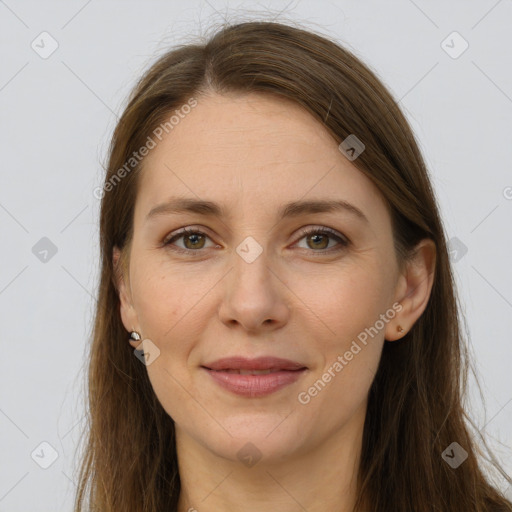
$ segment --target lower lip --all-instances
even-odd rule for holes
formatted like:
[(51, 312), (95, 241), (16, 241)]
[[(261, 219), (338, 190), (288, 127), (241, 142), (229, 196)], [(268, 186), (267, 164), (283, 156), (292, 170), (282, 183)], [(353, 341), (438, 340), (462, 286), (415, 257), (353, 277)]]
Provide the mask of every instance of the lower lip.
[(291, 371), (284, 370), (267, 374), (253, 375), (244, 375), (212, 370), (203, 367), (220, 386), (238, 395), (249, 397), (260, 397), (268, 395), (277, 391), (295, 382), (305, 373), (306, 369)]

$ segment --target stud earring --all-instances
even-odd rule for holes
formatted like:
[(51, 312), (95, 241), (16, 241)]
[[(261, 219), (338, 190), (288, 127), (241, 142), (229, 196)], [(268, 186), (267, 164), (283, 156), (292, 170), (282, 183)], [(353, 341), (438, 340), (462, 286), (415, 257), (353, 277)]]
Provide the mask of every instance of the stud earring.
[(130, 338), (131, 340), (140, 341), (141, 339), (141, 337), (139, 333), (135, 331), (132, 331), (130, 334)]
[(404, 330), (399, 324), (397, 327), (397, 331), (400, 333), (404, 332)]

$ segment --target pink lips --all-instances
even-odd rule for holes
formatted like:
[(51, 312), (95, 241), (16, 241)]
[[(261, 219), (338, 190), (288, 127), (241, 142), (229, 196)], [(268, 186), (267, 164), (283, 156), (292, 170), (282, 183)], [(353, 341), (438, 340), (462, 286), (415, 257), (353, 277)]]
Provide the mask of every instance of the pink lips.
[(267, 356), (254, 359), (249, 359), (239, 356), (221, 359), (202, 366), (220, 386), (236, 394), (248, 397), (261, 397), (275, 392), (296, 381), (304, 374), (307, 369), (304, 365), (293, 361)]

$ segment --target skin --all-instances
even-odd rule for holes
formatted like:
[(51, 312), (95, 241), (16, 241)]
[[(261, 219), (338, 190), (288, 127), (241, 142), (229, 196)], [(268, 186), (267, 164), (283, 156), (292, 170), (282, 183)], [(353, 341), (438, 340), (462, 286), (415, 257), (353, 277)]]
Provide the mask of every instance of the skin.
[[(402, 338), (425, 310), (431, 290), (436, 248), (430, 240), (420, 242), (415, 258), (400, 273), (393, 245), (391, 220), (383, 197), (373, 183), (346, 158), (326, 130), (310, 114), (289, 101), (256, 94), (220, 95), (201, 96), (196, 107), (146, 156), (136, 199), (128, 272), (119, 279), (120, 311), (125, 328), (151, 340), (161, 353), (147, 368), (152, 387), (165, 410), (174, 419), (182, 490), (178, 512), (280, 510), (284, 512), (332, 510), (352, 511), (368, 392), (377, 369), (384, 342)], [(222, 357), (240, 354), (249, 357), (271, 355), (298, 361), (309, 368), (299, 381), (263, 398), (242, 397), (220, 388), (200, 366)], [(393, 307), (398, 302), (402, 309), (363, 347), (308, 404), (298, 403), (298, 394), (309, 389), (348, 350), (357, 336)], [(305, 214), (279, 221), (276, 213), (285, 202), (312, 199), (343, 199), (361, 209), (368, 223), (347, 212)], [(176, 195), (221, 203), (228, 216), (219, 218), (187, 213), (161, 215), (146, 221), (150, 209)], [(188, 225), (208, 235), (204, 240), (185, 235), (173, 242), (174, 247), (190, 250), (183, 255), (162, 244), (169, 235)], [(299, 234), (303, 227), (330, 227), (351, 241), (346, 248), (335, 238)], [(235, 249), (250, 235), (264, 251), (250, 264)], [(248, 468), (236, 454), (249, 441), (262, 453), (260, 461)], [(114, 248), (113, 261), (118, 266), (119, 250)]]

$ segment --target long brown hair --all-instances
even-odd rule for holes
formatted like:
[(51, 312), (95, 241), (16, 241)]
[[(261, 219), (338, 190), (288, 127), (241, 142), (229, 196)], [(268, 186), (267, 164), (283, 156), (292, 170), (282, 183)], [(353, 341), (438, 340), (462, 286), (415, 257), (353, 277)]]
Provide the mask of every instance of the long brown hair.
[[(111, 143), (102, 197), (100, 223), (101, 271), (88, 377), (88, 423), (84, 432), (87, 437), (80, 469), (75, 511), (94, 510), (105, 512), (156, 512), (176, 510), (180, 489), (173, 421), (160, 405), (149, 381), (145, 367), (133, 354), (120, 315), (112, 253), (115, 246), (122, 249), (121, 270), (127, 271), (138, 176), (144, 163), (130, 160), (174, 111), (205, 93), (254, 92), (277, 95), (300, 104), (319, 120), (339, 144), (352, 133), (365, 144), (365, 149), (353, 163), (375, 183), (390, 207), (397, 260), (403, 265), (420, 239), (431, 238), (437, 247), (434, 281), (428, 305), (420, 318), (402, 340), (384, 345), (380, 366), (370, 389), (359, 472), (357, 511), (400, 512), (485, 512), (493, 510), (512, 511), (512, 505), (483, 475), (483, 458), (508, 481), (512, 483), (481, 437), (479, 447), (469, 427), (474, 425), (464, 409), (469, 357), (460, 323), (460, 310), (439, 211), (424, 161), (412, 132), (396, 101), (373, 72), (348, 50), (328, 38), (304, 29), (276, 22), (252, 21), (224, 26), (203, 44), (185, 44), (162, 55), (139, 80), (115, 129)], [(444, 451), (455, 441), (467, 452), (467, 459), (455, 469), (442, 458)], [(484, 446), (492, 461), (480, 448)]]

